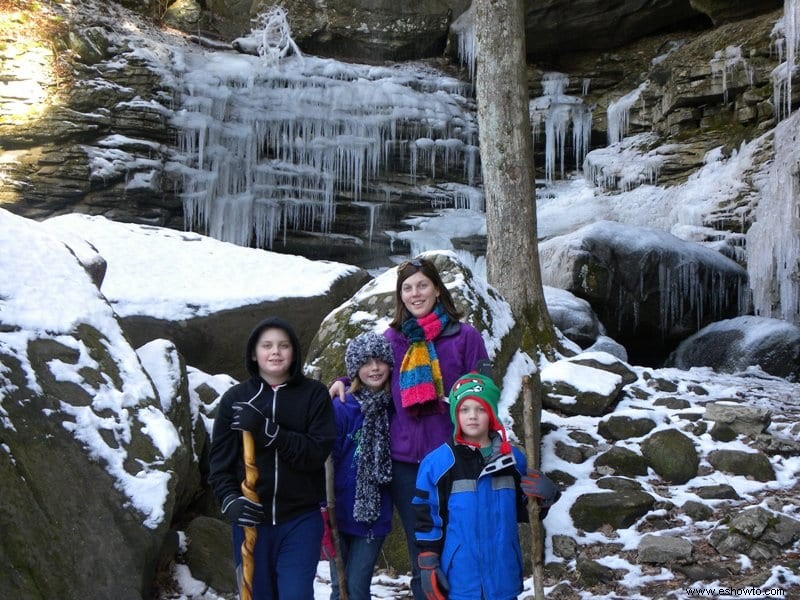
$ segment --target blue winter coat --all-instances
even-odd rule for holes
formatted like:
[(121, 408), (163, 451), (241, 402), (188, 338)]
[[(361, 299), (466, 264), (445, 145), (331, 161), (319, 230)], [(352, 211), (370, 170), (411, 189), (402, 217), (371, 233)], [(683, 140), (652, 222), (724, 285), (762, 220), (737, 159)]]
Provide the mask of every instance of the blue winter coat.
[(382, 487), (380, 500), (381, 504), (381, 513), (378, 519), (371, 525), (355, 520), (353, 516), (355, 497), (360, 436), (364, 418), (358, 401), (353, 394), (347, 393), (344, 403), (333, 402), (337, 433), (332, 453), (334, 464), (334, 484), (336, 519), (339, 530), (343, 533), (360, 537), (378, 537), (388, 535), (392, 522), (392, 504), (388, 485)]
[(416, 495), (412, 503), (417, 511), (416, 542), (421, 551), (430, 551), (440, 554), (441, 567), (450, 585), (449, 600), (474, 600), (482, 598), (494, 600), (514, 600), (522, 591), (522, 558), (517, 523), (527, 520), (526, 501), (520, 486), (521, 475), (526, 469), (525, 456), (515, 447), (510, 455), (499, 455), (499, 438), (495, 438), (493, 455), (485, 460), (479, 450), (450, 442), (439, 447), (422, 460), (418, 474)]

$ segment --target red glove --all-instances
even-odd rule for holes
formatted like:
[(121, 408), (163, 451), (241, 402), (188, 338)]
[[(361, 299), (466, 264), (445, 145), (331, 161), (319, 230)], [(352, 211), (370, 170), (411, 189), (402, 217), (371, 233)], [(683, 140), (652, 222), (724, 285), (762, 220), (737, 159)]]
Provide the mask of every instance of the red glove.
[(330, 519), (328, 514), (327, 507), (321, 507), (320, 510), (323, 520), (324, 527), (320, 551), (320, 560), (332, 560), (336, 555), (335, 546), (330, 525)]
[(542, 508), (549, 508), (555, 501), (559, 494), (558, 489), (552, 481), (543, 473), (540, 470), (531, 468), (527, 470), (527, 474), (521, 478), (521, 487), (526, 496), (536, 498)]
[(446, 577), (440, 567), (440, 560), (439, 555), (433, 552), (428, 551), (419, 553), (418, 562), (420, 568), (421, 586), (427, 600), (446, 600), (449, 587)]

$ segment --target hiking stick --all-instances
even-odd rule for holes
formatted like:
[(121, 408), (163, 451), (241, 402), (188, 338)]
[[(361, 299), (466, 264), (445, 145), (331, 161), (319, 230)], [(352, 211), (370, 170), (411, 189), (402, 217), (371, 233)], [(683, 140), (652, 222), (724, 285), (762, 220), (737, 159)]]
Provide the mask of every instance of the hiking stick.
[[(244, 540), (241, 546), (242, 570), (240, 590), (241, 600), (252, 600), (252, 584), (255, 565), (253, 556), (258, 530), (254, 527), (244, 527)], [(260, 502), (255, 487), (258, 476), (258, 471), (255, 461), (255, 446), (252, 434), (247, 431), (243, 431), (243, 455), (245, 467), (245, 478), (241, 485), (241, 490), (244, 496), (253, 502)]]
[(330, 456), (326, 459), (325, 466), (327, 506), (327, 513), (328, 517), (335, 550), (334, 562), (338, 579), (339, 593), (340, 600), (348, 600), (345, 570), (341, 550), (341, 545), (335, 511), (334, 472), (333, 458)]
[[(541, 399), (540, 380), (538, 368), (534, 365), (533, 382), (529, 376), (523, 377), (523, 421), (525, 441), (526, 459), (529, 468), (539, 468), (539, 462), (541, 407)], [(527, 505), (532, 537), (532, 561), (534, 594), (535, 600), (544, 600), (542, 527), (540, 521), (540, 511), (538, 503), (535, 499), (529, 499)]]

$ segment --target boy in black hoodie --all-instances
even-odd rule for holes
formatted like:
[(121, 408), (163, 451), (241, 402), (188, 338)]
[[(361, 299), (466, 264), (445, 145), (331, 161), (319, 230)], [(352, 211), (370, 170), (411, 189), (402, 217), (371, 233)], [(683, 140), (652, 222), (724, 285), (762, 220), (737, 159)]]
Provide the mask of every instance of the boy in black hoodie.
[(324, 464), (336, 437), (334, 415), (327, 389), (322, 384), (303, 375), (301, 350), (297, 336), (289, 324), (278, 318), (269, 318), (258, 324), (248, 338), (245, 357), (249, 378), (229, 389), (222, 397), (214, 424), (211, 444), (209, 481), (220, 502), (222, 513), (233, 524), (233, 548), (240, 594), (253, 600), (307, 600), (314, 597), (313, 586), (323, 528), (319, 507), (325, 496)]

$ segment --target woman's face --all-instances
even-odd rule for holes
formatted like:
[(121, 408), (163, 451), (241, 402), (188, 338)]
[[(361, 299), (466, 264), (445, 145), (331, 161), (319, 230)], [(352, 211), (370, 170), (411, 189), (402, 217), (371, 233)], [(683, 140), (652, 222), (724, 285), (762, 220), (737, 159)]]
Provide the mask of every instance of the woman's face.
[(432, 312), (439, 295), (439, 292), (431, 280), (421, 272), (416, 272), (401, 283), (401, 299), (404, 305), (411, 315), (416, 318), (421, 318)]

